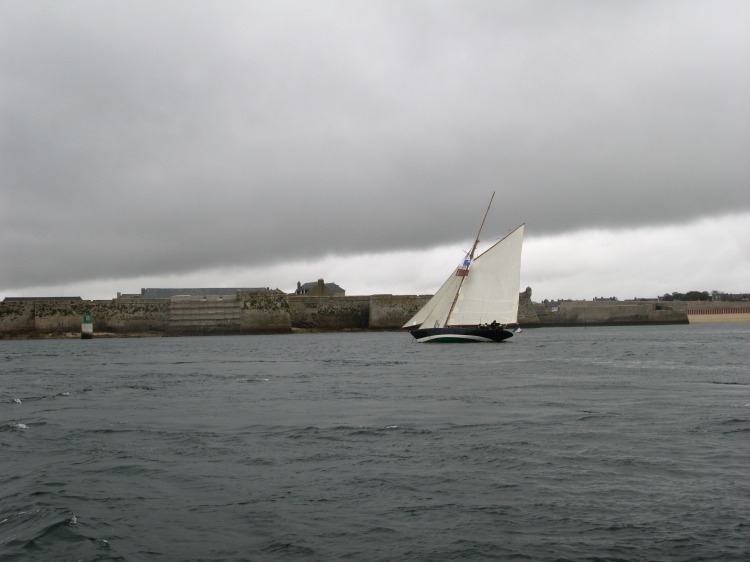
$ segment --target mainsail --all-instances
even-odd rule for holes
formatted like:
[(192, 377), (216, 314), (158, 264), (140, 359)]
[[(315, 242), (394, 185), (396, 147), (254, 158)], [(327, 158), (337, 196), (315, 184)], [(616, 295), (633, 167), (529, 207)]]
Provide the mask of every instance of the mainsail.
[(521, 225), (483, 253), (472, 260), (469, 265), (462, 263), (446, 281), (434, 296), (405, 324), (403, 328), (439, 328), (451, 326), (474, 326), (495, 321), (499, 324), (513, 324), (517, 322), (521, 259), (524, 225)]

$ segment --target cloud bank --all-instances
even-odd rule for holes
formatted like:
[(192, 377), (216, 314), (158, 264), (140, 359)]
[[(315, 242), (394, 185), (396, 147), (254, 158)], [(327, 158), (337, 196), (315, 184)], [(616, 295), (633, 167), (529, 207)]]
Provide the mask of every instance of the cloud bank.
[[(530, 235), (553, 237), (591, 229), (613, 231), (612, 252), (632, 229), (655, 228), (750, 211), (750, 110), (750, 4), (743, 2), (387, 2), (103, 2), (5, 2), (0, 11), (0, 291), (106, 280), (183, 277), (206, 271), (253, 270), (324, 260), (326, 256), (371, 256), (455, 245), (471, 234), (493, 189), (498, 192), (490, 220), (507, 228), (526, 221)], [(569, 247), (569, 264), (583, 247)]]
[[(620, 299), (651, 298), (667, 293), (712, 290), (731, 293), (747, 292), (747, 281), (750, 276), (750, 212), (694, 221), (684, 225), (634, 228), (620, 231), (588, 230), (559, 235), (527, 238), (524, 246), (520, 288), (532, 287), (534, 301), (562, 299), (588, 299), (613, 296)], [(318, 258), (252, 267), (236, 266), (204, 269), (185, 275), (148, 275), (125, 279), (107, 279), (77, 282), (72, 284), (32, 286), (8, 296), (81, 296), (86, 299), (112, 299), (118, 293), (137, 293), (144, 287), (269, 287), (293, 293), (297, 281), (304, 283), (323, 277), (340, 285), (351, 295), (388, 294), (433, 294), (464, 256), (472, 241), (468, 239), (462, 242), (419, 251), (408, 250), (350, 255), (329, 255)], [(482, 248), (495, 240), (488, 236)]]

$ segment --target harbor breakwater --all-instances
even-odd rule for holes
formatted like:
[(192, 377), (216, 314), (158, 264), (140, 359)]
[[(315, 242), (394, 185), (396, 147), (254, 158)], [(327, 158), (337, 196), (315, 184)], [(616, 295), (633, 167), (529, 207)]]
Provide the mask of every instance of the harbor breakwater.
[[(429, 299), (431, 295), (386, 295), (322, 297), (289, 295), (273, 292), (241, 292), (233, 297), (174, 297), (170, 299), (142, 299), (136, 298), (89, 301), (31, 300), (0, 303), (0, 338), (73, 337), (80, 334), (82, 317), (87, 312), (91, 314), (95, 336), (167, 336), (272, 333), (287, 333), (298, 330), (340, 331), (351, 330), (397, 330)], [(529, 291), (519, 294), (519, 325), (527, 327), (664, 324), (676, 324), (694, 322), (750, 322), (750, 308), (747, 303), (632, 301), (599, 302), (595, 301), (565, 301), (553, 307), (547, 304), (533, 303)]]

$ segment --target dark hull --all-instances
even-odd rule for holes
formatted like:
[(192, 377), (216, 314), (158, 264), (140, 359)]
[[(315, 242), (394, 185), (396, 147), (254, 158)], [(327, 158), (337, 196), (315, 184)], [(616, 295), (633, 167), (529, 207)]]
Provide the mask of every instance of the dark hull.
[(449, 327), (447, 328), (437, 328), (419, 329), (411, 331), (412, 336), (419, 342), (430, 343), (465, 343), (488, 342), (500, 342), (513, 336), (512, 332), (502, 329)]

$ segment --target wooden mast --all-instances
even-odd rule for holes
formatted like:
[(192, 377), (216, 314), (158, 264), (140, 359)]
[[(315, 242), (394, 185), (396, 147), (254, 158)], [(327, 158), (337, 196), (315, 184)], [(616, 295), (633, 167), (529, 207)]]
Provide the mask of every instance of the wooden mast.
[(489, 211), (496, 192), (493, 191), (490, 201), (486, 210), (478, 231), (474, 244), (469, 254), (469, 258), (473, 260), (475, 252), (479, 242), (479, 238), (487, 217)]
[[(474, 260), (474, 255), (479, 242), (479, 238), (496, 192), (493, 192), (479, 228), (475, 241), (468, 255), (470, 260)], [(468, 270), (461, 280), (446, 318), (444, 326), (447, 326), (453, 310), (457, 302), (457, 299), (460, 293), (461, 288), (468, 274)]]

